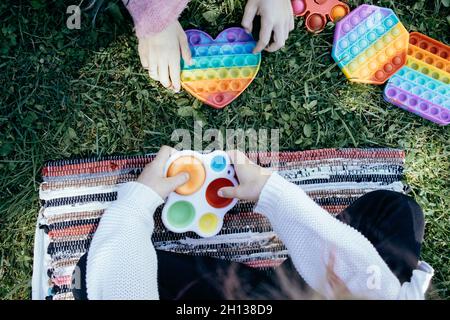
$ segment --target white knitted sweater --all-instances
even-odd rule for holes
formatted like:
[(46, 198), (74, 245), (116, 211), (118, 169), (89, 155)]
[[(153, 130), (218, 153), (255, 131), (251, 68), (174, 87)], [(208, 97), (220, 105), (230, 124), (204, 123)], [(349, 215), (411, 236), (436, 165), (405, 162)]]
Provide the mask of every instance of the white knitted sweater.
[[(299, 187), (287, 181), (274, 172), (267, 182), (259, 198), (255, 211), (265, 215), (270, 221), (274, 229), (286, 246), (298, 272), (312, 288), (327, 298), (333, 299), (333, 291), (327, 282), (326, 270), (330, 257), (334, 256), (334, 272), (345, 284), (353, 296), (365, 299), (423, 299), (434, 271), (426, 262), (420, 262), (417, 270), (414, 270), (411, 280), (402, 285), (380, 256), (372, 244), (355, 229), (337, 220), (319, 206)], [(89, 299), (158, 299), (157, 257), (150, 238), (154, 227), (153, 214), (156, 208), (164, 202), (153, 190), (139, 183), (131, 182), (123, 185), (118, 192), (118, 199), (104, 213), (94, 237), (89, 251), (87, 263), (87, 291)]]

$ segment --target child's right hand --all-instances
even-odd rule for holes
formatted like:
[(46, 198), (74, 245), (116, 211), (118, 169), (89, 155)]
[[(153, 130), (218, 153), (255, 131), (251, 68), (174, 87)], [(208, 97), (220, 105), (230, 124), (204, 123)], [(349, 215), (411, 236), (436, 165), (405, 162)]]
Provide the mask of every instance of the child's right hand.
[[(284, 46), (289, 34), (294, 28), (294, 18), (291, 0), (248, 0), (242, 21), (242, 25), (248, 33), (251, 33), (253, 28), (253, 21), (256, 15), (261, 15), (261, 28), (258, 41), (254, 50), (253, 53), (259, 53), (264, 49), (269, 52), (273, 52), (276, 51)], [(273, 33), (273, 42), (270, 43)]]
[(176, 92), (180, 91), (181, 87), (180, 72), (181, 72), (180, 63), (180, 53), (186, 63), (191, 64), (191, 54), (186, 35), (182, 27), (177, 20), (160, 33), (144, 38), (139, 39), (139, 44), (138, 49), (141, 62), (144, 68), (148, 70), (150, 77), (156, 81), (159, 81), (163, 86)]
[(236, 187), (224, 187), (219, 190), (218, 195), (225, 198), (237, 198), (241, 200), (258, 201), (261, 192), (272, 173), (269, 169), (263, 168), (254, 163), (242, 152), (235, 150), (227, 152), (233, 164), (240, 184)]

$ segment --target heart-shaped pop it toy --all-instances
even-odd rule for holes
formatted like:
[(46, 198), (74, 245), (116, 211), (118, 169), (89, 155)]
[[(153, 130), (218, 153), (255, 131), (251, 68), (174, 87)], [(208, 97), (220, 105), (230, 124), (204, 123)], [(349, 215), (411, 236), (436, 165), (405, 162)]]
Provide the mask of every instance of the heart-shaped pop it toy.
[(390, 78), (384, 91), (385, 100), (401, 108), (441, 125), (448, 125), (450, 122), (450, 47), (444, 44), (417, 32), (410, 33), (410, 40), (406, 65)]
[(348, 5), (338, 0), (293, 0), (291, 1), (294, 13), (297, 16), (305, 16), (305, 23), (306, 27), (310, 32), (317, 33), (321, 32), (325, 27), (328, 19), (334, 22), (338, 21), (348, 14), (351, 11)]
[(409, 34), (392, 10), (370, 5), (361, 5), (341, 20), (336, 25), (332, 54), (333, 58), (338, 64), (348, 79), (355, 82), (375, 84), (382, 84), (405, 64), (409, 37)]
[(209, 237), (217, 234), (222, 228), (224, 215), (237, 203), (237, 199), (222, 198), (217, 193), (222, 187), (237, 186), (237, 182), (234, 169), (227, 154), (222, 151), (217, 151), (207, 154), (202, 154), (192, 151), (180, 151), (171, 156), (167, 163), (165, 171), (168, 177), (177, 175), (182, 172), (187, 172), (190, 178), (188, 182), (180, 187), (170, 194), (164, 207), (162, 213), (162, 220), (165, 226), (171, 231), (178, 233), (192, 231), (203, 237)]
[(256, 45), (252, 35), (247, 33), (243, 28), (229, 28), (220, 33), (214, 41), (207, 33), (199, 30), (190, 30), (186, 31), (187, 36), (192, 55), (193, 64), (189, 66), (183, 62), (182, 66), (181, 79), (183, 87), (190, 93), (198, 99), (211, 106), (219, 109), (224, 107), (230, 103), (240, 95), (250, 84), (253, 80), (258, 72), (261, 60), (261, 53), (253, 54), (252, 52)]

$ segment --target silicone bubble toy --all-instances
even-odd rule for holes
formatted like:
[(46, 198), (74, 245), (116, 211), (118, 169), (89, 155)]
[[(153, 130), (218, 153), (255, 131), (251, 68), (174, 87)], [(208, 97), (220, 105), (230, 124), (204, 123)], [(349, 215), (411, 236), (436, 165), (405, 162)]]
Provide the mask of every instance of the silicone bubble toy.
[(409, 34), (392, 10), (370, 5), (361, 5), (337, 23), (334, 36), (334, 40), (332, 52), (332, 56), (348, 79), (355, 82), (374, 84), (382, 84), (405, 64), (409, 37)]
[(391, 77), (385, 88), (384, 93), (385, 100), (401, 108), (441, 125), (446, 125), (450, 123), (450, 46), (444, 44), (414, 31), (410, 36), (407, 60), (407, 64)]
[(186, 31), (187, 36), (192, 55), (193, 65), (187, 65), (183, 60), (181, 76), (182, 86), (190, 93), (198, 99), (207, 104), (215, 108), (219, 109), (223, 108), (235, 99), (248, 87), (255, 77), (258, 72), (261, 60), (261, 53), (253, 54), (252, 52), (256, 45), (252, 35), (247, 33), (243, 28), (229, 28), (220, 33), (214, 41), (206, 32), (195, 30), (190, 30)]
[(162, 213), (162, 220), (164, 224), (170, 231), (178, 233), (192, 231), (203, 237), (208, 237), (216, 235), (222, 228), (224, 215), (237, 203), (237, 199), (231, 199), (223, 198), (218, 195), (218, 190), (224, 187), (237, 186), (237, 182), (234, 169), (227, 154), (222, 151), (217, 151), (207, 154), (202, 154), (192, 151), (179, 151), (171, 156), (165, 168), (166, 176), (170, 177), (178, 174), (182, 172), (187, 172), (190, 177), (187, 183), (178, 188), (170, 194), (164, 207)]
[(343, 2), (336, 0), (292, 0), (292, 5), (295, 16), (305, 16), (305, 24), (308, 31), (315, 33), (321, 32), (325, 27), (328, 19), (336, 23), (350, 12), (349, 6)]

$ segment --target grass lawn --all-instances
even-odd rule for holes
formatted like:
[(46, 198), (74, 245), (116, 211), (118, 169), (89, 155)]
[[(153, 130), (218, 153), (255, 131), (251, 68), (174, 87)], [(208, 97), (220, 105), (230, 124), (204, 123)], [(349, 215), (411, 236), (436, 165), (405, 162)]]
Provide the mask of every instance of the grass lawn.
[[(92, 155), (152, 153), (163, 144), (169, 144), (172, 131), (178, 128), (193, 130), (194, 120), (202, 120), (205, 128), (273, 128), (281, 130), (280, 142), (282, 150), (301, 150), (330, 147), (395, 147), (407, 150), (406, 178), (412, 189), (412, 195), (423, 207), (426, 217), (426, 234), (422, 258), (433, 266), (436, 272), (430, 297), (450, 299), (450, 195), (449, 166), (450, 127), (441, 127), (385, 103), (382, 97), (382, 87), (349, 83), (331, 59), (333, 28), (330, 24), (320, 36), (306, 33), (302, 19), (296, 19), (297, 26), (284, 49), (274, 54), (263, 54), (261, 70), (256, 80), (243, 95), (224, 110), (218, 111), (202, 105), (187, 93), (173, 94), (151, 81), (140, 66), (130, 20), (119, 1), (117, 6), (111, 0), (99, 10), (93, 27), (94, 9), (83, 14), (81, 30), (69, 30), (66, 26), (66, 7), (74, 1), (34, 0), (0, 4), (1, 29), (0, 41), (0, 299), (25, 299), (31, 296), (32, 251), (35, 222), (39, 208), (38, 193), (40, 170), (46, 160)], [(445, 43), (450, 43), (450, 9), (448, 0), (399, 1), (373, 1), (373, 3), (393, 8), (408, 30), (422, 32)], [(200, 28), (216, 35), (225, 27), (238, 24), (242, 15), (244, 0), (194, 0), (182, 16), (182, 26)], [(350, 1), (353, 7), (363, 1)]]

